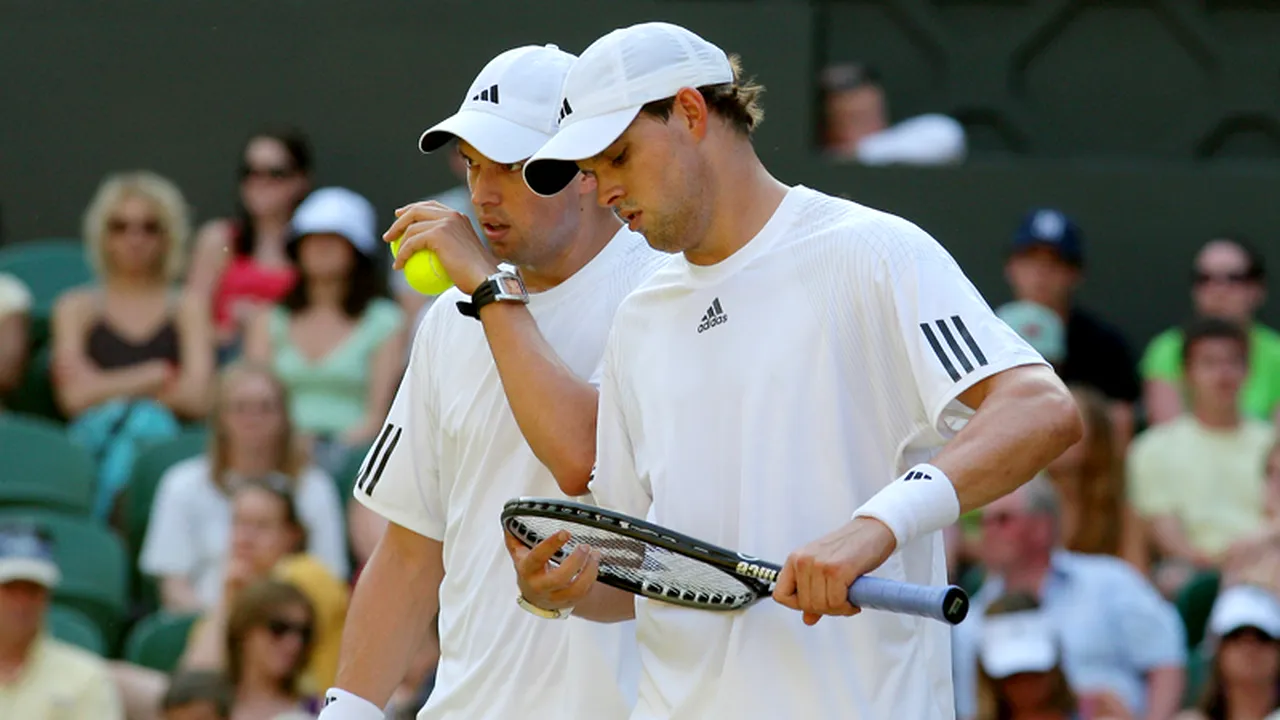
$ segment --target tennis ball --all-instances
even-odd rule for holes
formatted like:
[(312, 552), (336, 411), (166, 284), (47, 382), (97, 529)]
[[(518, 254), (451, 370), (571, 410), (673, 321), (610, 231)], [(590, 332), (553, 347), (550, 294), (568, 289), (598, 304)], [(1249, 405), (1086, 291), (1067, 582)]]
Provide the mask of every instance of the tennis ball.
[[(414, 290), (425, 295), (439, 295), (454, 284), (441, 264), (437, 254), (429, 249), (414, 253), (407, 261), (403, 269), (406, 281)], [(397, 255), (403, 237), (392, 242), (391, 249), (393, 256)]]

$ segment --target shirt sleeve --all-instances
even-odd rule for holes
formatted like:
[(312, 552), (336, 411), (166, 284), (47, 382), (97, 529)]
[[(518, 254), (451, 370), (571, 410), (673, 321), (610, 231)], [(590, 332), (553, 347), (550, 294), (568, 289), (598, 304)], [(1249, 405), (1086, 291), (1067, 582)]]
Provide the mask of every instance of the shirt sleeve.
[(919, 398), (933, 425), (945, 439), (956, 433), (973, 412), (957, 401), (957, 397), (976, 383), (1015, 366), (1037, 364), (1050, 367), (1043, 357), (997, 316), (951, 255), (927, 233), (906, 221), (898, 221), (888, 233), (880, 233), (869, 245), (879, 249), (881, 266), (874, 283), (885, 312), (871, 317), (885, 317), (888, 324), (894, 326), (902, 339)]
[(1110, 627), (1133, 667), (1144, 672), (1161, 667), (1184, 665), (1186, 660), (1185, 629), (1176, 609), (1161, 597), (1153, 585), (1126, 565), (1118, 567), (1115, 592), (1108, 594), (1114, 600), (1114, 610)]
[(438, 469), (438, 437), (434, 393), (429, 375), (429, 349), (435, 312), (428, 315), (418, 330), (410, 360), (384, 424), (360, 467), (352, 494), (361, 503), (388, 520), (432, 539), (443, 540), (446, 516), (442, 499)]
[(596, 464), (588, 487), (596, 504), (636, 517), (646, 517), (652, 502), (652, 492), (648, 482), (638, 471), (632, 432), (627, 423), (627, 392), (617, 365), (619, 359), (617, 326), (611, 332), (602, 363), (597, 428), (597, 445)]
[(150, 510), (150, 515), (139, 559), (139, 567), (145, 574), (155, 577), (178, 575), (186, 577), (194, 584), (194, 575), (199, 559), (193, 535), (197, 526), (191, 523), (186, 510), (187, 498), (194, 488), (188, 475), (201, 469), (186, 462), (170, 467), (162, 477)]
[(318, 468), (311, 468), (304, 472), (298, 497), (298, 511), (307, 528), (309, 552), (319, 558), (334, 575), (345, 580), (350, 572), (346, 541), (345, 522), (342, 504), (336, 484), (328, 474)]
[(1149, 430), (1138, 436), (1131, 444), (1127, 456), (1127, 491), (1132, 505), (1139, 515), (1147, 517), (1172, 513), (1177, 509), (1177, 500), (1181, 493), (1169, 484), (1178, 477), (1162, 471), (1159, 437), (1148, 434), (1153, 431)]
[(1140, 372), (1144, 380), (1161, 380), (1169, 382), (1178, 382), (1182, 376), (1181, 345), (1181, 335), (1175, 330), (1167, 330), (1154, 338), (1148, 345), (1140, 362)]

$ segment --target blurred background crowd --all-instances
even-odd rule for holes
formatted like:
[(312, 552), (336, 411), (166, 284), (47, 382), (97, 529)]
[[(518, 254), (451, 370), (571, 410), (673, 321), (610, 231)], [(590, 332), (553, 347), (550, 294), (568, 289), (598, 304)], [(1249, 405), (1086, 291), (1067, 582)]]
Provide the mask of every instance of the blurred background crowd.
[[(93, 170), (74, 218), (53, 211), (72, 199), (60, 192), (43, 206), (31, 190), (0, 183), (0, 204), (22, 234), (0, 243), (0, 718), (312, 718), (335, 672), (348, 595), (382, 531), (382, 522), (349, 497), (405, 368), (415, 326), (432, 300), (413, 291), (392, 270), (382, 235), (395, 206), (430, 197), (474, 217), (463, 167), (415, 157), (410, 194), (373, 181), (341, 158), (361, 155), (366, 135), (340, 136), (331, 121), (288, 109), (303, 102), (269, 104), (293, 125), (260, 125), (268, 114), (236, 109), (236, 130), (215, 148), (230, 176), (166, 160), (116, 159)], [(1004, 120), (947, 95), (896, 88), (886, 68), (908, 64), (886, 41), (868, 42), (865, 54), (827, 43), (802, 107), (765, 98), (769, 123), (816, 128), (804, 142), (814, 176), (786, 165), (782, 178), (862, 200), (861, 190), (904, 182), (919, 205), (869, 191), (865, 202), (920, 222), (957, 256), (1001, 317), (1049, 360), (1070, 386), (1087, 424), (1084, 439), (1011, 496), (969, 515), (946, 533), (951, 579), (975, 599), (971, 616), (954, 631), (955, 693), (958, 716), (966, 720), (1275, 720), (1280, 717), (1280, 334), (1267, 325), (1269, 267), (1280, 261), (1280, 220), (1272, 207), (1236, 214), (1231, 202), (1201, 195), (1197, 223), (1186, 223), (1171, 241), (1116, 233), (1105, 186), (1118, 186), (1107, 174), (1090, 195), (1078, 166), (1053, 168)], [(632, 12), (682, 23), (741, 54), (771, 93), (790, 98), (786, 60), (764, 67), (760, 18), (773, 19), (780, 35), (804, 16), (814, 29), (863, 14), (928, 31), (915, 2), (669, 3), (676, 13)], [(1274, 90), (1244, 125), (1215, 126), (1185, 164), (1154, 165), (1151, 176), (1184, 173), (1195, 189), (1246, 181), (1263, 195), (1280, 189), (1280, 97)], [(394, 152), (413, 158), (415, 134), (457, 103), (452, 94), (498, 51), (524, 42), (556, 42), (579, 51), (595, 34), (643, 17), (573, 27), (582, 45), (505, 29), (472, 49), (476, 62), (451, 66), (432, 107), (442, 111), (406, 118)], [(436, 638), (427, 639), (386, 713), (391, 718), (412, 718), (431, 690)], [(958, 196), (954, 237), (948, 222), (947, 194), (939, 189), (998, 185), (1027, 172), (1015, 199), (981, 208)], [(1024, 3), (1039, 14), (1024, 22), (1072, 38), (1082, 3)], [(1140, 44), (1152, 23), (1170, 22), (1158, 9), (1131, 15), (1083, 14)], [(757, 145), (770, 157), (799, 152), (767, 127)], [(187, 185), (218, 188), (225, 204), (195, 201)], [(958, 2), (998, 24), (1014, 11)], [(725, 13), (706, 4), (752, 9), (718, 30)], [(1092, 149), (1097, 164), (1125, 156), (1124, 149)], [(1264, 8), (1251, 15), (1280, 27), (1280, 10)], [(1085, 131), (1060, 118), (1059, 137), (1072, 139)], [(1093, 53), (1082, 53), (1076, 73), (1092, 72)], [(10, 28), (47, 22), (35, 11)]]

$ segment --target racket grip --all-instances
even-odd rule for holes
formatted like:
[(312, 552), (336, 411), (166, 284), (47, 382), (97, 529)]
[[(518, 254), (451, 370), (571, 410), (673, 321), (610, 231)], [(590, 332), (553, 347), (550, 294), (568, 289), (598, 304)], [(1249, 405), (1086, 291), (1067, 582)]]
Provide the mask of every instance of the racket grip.
[(852, 604), (859, 607), (920, 616), (937, 620), (954, 625), (960, 623), (967, 614), (970, 602), (967, 593), (958, 586), (933, 586), (908, 583), (874, 577), (862, 576), (853, 583), (849, 591), (849, 599)]

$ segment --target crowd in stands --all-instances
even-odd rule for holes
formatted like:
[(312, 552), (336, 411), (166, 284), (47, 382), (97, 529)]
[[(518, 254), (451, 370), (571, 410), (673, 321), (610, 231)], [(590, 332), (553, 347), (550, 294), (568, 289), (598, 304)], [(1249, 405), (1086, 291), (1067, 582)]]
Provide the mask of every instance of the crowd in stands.
[[(313, 150), (300, 131), (285, 129), (257, 133), (242, 146), (237, 212), (196, 226), (178, 186), (145, 170), (109, 175), (88, 202), (79, 243), (90, 276), (50, 298), (36, 298), (30, 276), (5, 272), (5, 253), (36, 252), (38, 241), (0, 251), (0, 448), (7, 473), (33, 475), (38, 482), (0, 480), (0, 717), (134, 718), (266, 720), (315, 716), (322, 691), (333, 681), (349, 594), (385, 523), (350, 498), (350, 489), (400, 382), (413, 329), (430, 302), (390, 272), (374, 205), (350, 188), (313, 186)], [(963, 720), (1280, 720), (1280, 335), (1257, 320), (1268, 282), (1264, 257), (1242, 237), (1210, 237), (1188, 265), (1194, 317), (1176, 318), (1139, 353), (1110, 322), (1076, 302), (1088, 266), (1084, 231), (1058, 209), (1039, 208), (1012, 222), (1004, 273), (1014, 298), (996, 312), (1052, 363), (1078, 400), (1085, 436), (1025, 487), (965, 517), (947, 532), (948, 569), (973, 595), (972, 611), (953, 634), (956, 708)], [(888, 117), (874, 71), (850, 66), (829, 72), (830, 111), (849, 127), (832, 129), (832, 151), (869, 162)], [(431, 689), (438, 640), (425, 636), (386, 717), (411, 718)], [(964, 152), (935, 117), (907, 135), (937, 139), (938, 158)], [(82, 577), (88, 568), (125, 583), (115, 606)], [(433, 197), (475, 218), (464, 184)], [(31, 402), (43, 386), (49, 402)]]

